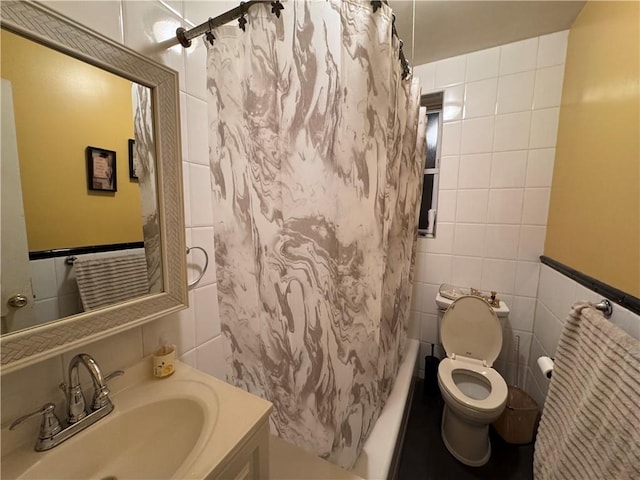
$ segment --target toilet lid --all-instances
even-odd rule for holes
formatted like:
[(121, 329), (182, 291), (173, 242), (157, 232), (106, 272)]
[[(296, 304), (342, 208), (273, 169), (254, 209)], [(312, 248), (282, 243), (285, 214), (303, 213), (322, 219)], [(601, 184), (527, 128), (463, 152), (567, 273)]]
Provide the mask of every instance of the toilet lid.
[(441, 324), (441, 339), (448, 356), (458, 355), (486, 362), (487, 366), (491, 366), (499, 354), (502, 346), (502, 331), (500, 322), (496, 314), (488, 303), (479, 297), (471, 296), (462, 296), (455, 300), (444, 314)]

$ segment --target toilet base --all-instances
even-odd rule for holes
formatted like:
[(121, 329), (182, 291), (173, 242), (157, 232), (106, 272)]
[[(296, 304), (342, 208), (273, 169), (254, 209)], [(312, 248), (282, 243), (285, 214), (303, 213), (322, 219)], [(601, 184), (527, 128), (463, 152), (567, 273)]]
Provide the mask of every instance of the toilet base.
[(447, 449), (457, 460), (466, 465), (474, 467), (478, 467), (487, 463), (491, 455), (491, 445), (488, 433), (488, 424), (471, 423), (462, 419), (457, 415), (445, 404), (443, 411), (441, 430), (441, 437)]

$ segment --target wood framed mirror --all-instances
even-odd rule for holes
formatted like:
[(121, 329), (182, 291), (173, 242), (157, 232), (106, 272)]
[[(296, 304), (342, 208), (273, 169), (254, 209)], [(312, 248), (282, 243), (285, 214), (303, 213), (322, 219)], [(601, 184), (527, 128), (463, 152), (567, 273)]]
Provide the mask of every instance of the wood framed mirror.
[[(146, 105), (149, 142), (140, 142), (136, 131), (136, 148), (149, 158), (149, 168), (130, 180), (140, 184), (140, 197), (147, 197), (147, 208), (142, 198), (141, 244), (148, 269), (149, 291), (130, 298), (88, 308), (85, 303), (84, 311), (36, 324), (25, 324), (14, 329), (7, 329), (0, 340), (1, 358), (1, 373), (7, 373), (83, 344), (103, 338), (186, 307), (187, 295), (181, 160), (180, 153), (178, 73), (86, 28), (40, 4), (22, 1), (3, 1), (0, 5), (0, 23), (3, 31), (35, 43), (130, 82), (142, 93), (132, 94), (135, 100)], [(129, 178), (128, 155), (119, 154), (117, 160), (119, 173)], [(91, 192), (85, 194), (102, 195), (103, 203), (122, 193), (119, 181), (118, 190)], [(13, 276), (3, 261), (0, 282), (4, 288)], [(3, 246), (0, 253), (3, 257), (10, 252), (4, 247), (4, 238), (12, 228), (2, 230)], [(85, 152), (81, 150), (82, 168), (86, 165)], [(123, 137), (122, 142), (127, 149), (131, 139)], [(134, 101), (134, 123), (139, 121)], [(3, 316), (7, 304), (3, 291)]]

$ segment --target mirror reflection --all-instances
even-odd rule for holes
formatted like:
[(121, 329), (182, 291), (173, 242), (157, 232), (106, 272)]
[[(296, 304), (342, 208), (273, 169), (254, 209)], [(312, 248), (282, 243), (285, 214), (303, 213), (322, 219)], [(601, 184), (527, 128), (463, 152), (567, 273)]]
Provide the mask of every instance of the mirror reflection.
[(2, 29), (0, 38), (2, 65), (2, 138), (1, 207), (2, 335), (163, 290), (155, 167), (155, 147), (150, 89)]

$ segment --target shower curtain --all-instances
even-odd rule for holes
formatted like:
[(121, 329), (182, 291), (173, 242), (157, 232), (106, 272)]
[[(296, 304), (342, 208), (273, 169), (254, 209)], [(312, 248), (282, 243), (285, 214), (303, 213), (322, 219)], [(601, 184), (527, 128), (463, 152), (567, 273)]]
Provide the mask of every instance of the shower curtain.
[(216, 29), (214, 45), (208, 48), (208, 114), (219, 310), (230, 382), (274, 403), (270, 424), (273, 433), (348, 469), (355, 461), (392, 388), (406, 340), (421, 184), (424, 134), (418, 135), (419, 88), (416, 79), (401, 79), (398, 39), (392, 35), (391, 10), (385, 5), (374, 13), (370, 2), (306, 0), (285, 3), (279, 19), (271, 12), (269, 3), (250, 8), (245, 32), (233, 25)]

